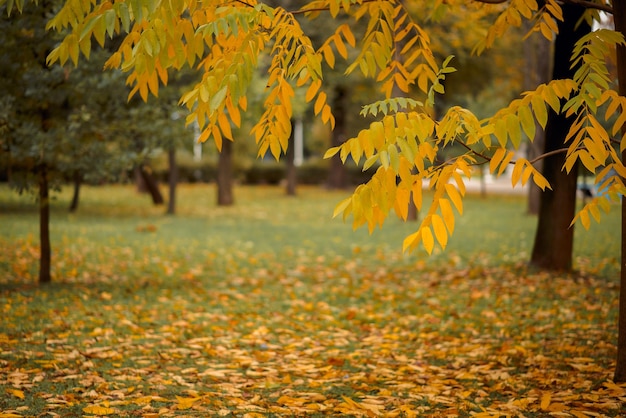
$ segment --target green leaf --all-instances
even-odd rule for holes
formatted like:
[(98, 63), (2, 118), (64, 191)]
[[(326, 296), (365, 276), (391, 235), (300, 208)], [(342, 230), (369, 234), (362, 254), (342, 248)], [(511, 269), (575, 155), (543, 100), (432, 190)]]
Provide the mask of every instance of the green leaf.
[(228, 90), (227, 86), (223, 86), (211, 97), (209, 105), (211, 112), (217, 111), (226, 97)]

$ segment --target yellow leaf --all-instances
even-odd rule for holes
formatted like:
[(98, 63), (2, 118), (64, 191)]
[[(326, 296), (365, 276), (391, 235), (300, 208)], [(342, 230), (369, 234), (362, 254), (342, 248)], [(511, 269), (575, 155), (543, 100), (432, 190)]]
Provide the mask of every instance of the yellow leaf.
[[(548, 118), (547, 111), (545, 104), (539, 95), (534, 95), (531, 100), (532, 105), (532, 109), (534, 113), (537, 120), (542, 128), (546, 128), (547, 118)], [(529, 139), (534, 140), (534, 137)]]
[(504, 148), (498, 148), (493, 155), (489, 164), (489, 171), (494, 174), (499, 164), (502, 160), (506, 153), (506, 149)]
[(321, 117), (323, 122), (326, 123), (327, 123), (330, 119), (331, 121), (332, 113), (331, 109), (329, 105), (325, 105), (322, 110), (322, 114)]
[(434, 214), (432, 217), (432, 224), (435, 236), (441, 247), (445, 249), (448, 240), (448, 236), (447, 232), (446, 227), (440, 215)]
[(412, 190), (411, 188), (412, 194), (412, 198), (413, 202), (418, 210), (421, 209), (422, 205), (422, 184), (421, 179), (418, 179), (413, 185)]
[(411, 194), (410, 190), (403, 188), (398, 188), (396, 192), (396, 201), (394, 207), (396, 213), (401, 219), (406, 220), (408, 216), (408, 211)]
[(453, 186), (455, 185), (450, 184), (446, 184), (445, 187), (447, 193), (456, 208), (458, 212), (462, 215), (463, 211), (462, 199), (460, 194), (456, 187)]
[(326, 102), (326, 97), (327, 97), (325, 92), (320, 92), (314, 106), (314, 111), (316, 115), (320, 113), (323, 108), (323, 107)]
[(403, 241), (403, 251), (405, 252), (408, 250), (406, 249), (411, 250), (415, 248), (419, 243), (421, 239), (421, 231), (418, 231), (406, 237)]
[(508, 166), (514, 156), (514, 152), (509, 152), (505, 157), (502, 162), (500, 166), (500, 168), (498, 172), (498, 175), (502, 175)]
[(525, 185), (529, 179), (532, 174), (534, 170), (532, 166), (531, 165), (527, 165), (523, 172), (521, 182), (522, 180), (522, 185)]
[(93, 405), (83, 408), (83, 412), (90, 414), (99, 415), (108, 415), (112, 414), (116, 412), (115, 409), (98, 405)]
[(196, 402), (201, 399), (201, 397), (185, 398), (178, 396), (176, 396), (177, 402), (176, 409), (182, 410), (186, 409), (190, 409), (193, 405)]
[(587, 208), (585, 208), (579, 213), (581, 222), (584, 228), (588, 230), (590, 226), (590, 221), (589, 214)]
[(514, 168), (511, 177), (511, 181), (513, 186), (517, 185), (521, 177), (524, 166), (524, 160), (519, 160), (515, 163)]
[(325, 153), (323, 157), (325, 159), (331, 158), (335, 155), (340, 151), (341, 147), (331, 147), (333, 148), (329, 148)]
[(452, 234), (454, 230), (455, 224), (455, 219), (451, 204), (449, 200), (444, 198), (439, 199), (439, 204), (444, 222), (450, 234)]
[(596, 167), (597, 168), (598, 164), (591, 155), (587, 152), (583, 150), (582, 150), (578, 152), (578, 156), (580, 160), (587, 169), (591, 172), (595, 172)]
[(511, 141), (516, 148), (518, 147), (521, 141), (521, 137), (520, 122), (519, 118), (515, 115), (511, 114), (506, 117), (506, 128)]
[(550, 404), (551, 400), (551, 393), (547, 392), (542, 395), (540, 407), (543, 411), (547, 410)]
[(349, 45), (353, 47), (356, 45), (356, 41), (354, 36), (351, 30), (349, 25), (345, 24), (343, 24), (338, 28), (338, 32), (342, 33), (344, 38)]
[(226, 115), (227, 114), (222, 112), (218, 114), (218, 121), (219, 127), (223, 136), (228, 139), (233, 140), (233, 137), (230, 123)]
[(14, 389), (8, 389), (5, 391), (20, 399), (25, 399), (25, 395), (23, 391), (22, 390)]
[(529, 107), (527, 106), (520, 106), (518, 112), (519, 120), (521, 124), (523, 130), (527, 137), (531, 140), (533, 140), (535, 136), (535, 128), (536, 130), (535, 122)]
[(552, 189), (549, 183), (545, 177), (540, 173), (538, 171), (534, 171), (533, 179), (536, 185), (543, 190), (547, 188), (551, 190)]
[(422, 233), (422, 240), (425, 250), (429, 253), (427, 254), (432, 254), (432, 253), (434, 246), (434, 238), (432, 233), (429, 227), (426, 227), (421, 229)]
[(313, 99), (319, 90), (319, 89), (321, 85), (321, 80), (316, 80), (310, 83), (312, 84), (308, 87), (308, 88), (305, 95), (305, 99), (308, 103), (309, 102)]

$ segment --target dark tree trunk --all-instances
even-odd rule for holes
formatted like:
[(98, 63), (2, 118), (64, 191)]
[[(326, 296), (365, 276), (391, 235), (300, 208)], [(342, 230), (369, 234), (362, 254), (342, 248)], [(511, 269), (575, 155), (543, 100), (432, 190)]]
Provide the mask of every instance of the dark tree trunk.
[[(571, 269), (574, 234), (574, 228), (569, 226), (576, 210), (577, 174), (576, 164), (569, 174), (562, 169), (565, 159), (565, 153), (559, 153), (544, 159), (543, 174), (552, 186), (553, 190), (546, 189), (541, 195), (538, 222), (530, 264), (543, 269), (567, 271)], [(575, 27), (586, 8), (571, 4), (563, 4), (564, 22), (559, 22), (559, 33), (556, 38), (554, 52), (553, 79), (572, 78), (577, 68), (570, 68), (570, 59), (575, 42), (591, 30), (585, 22)], [(563, 148), (566, 136), (575, 118), (567, 118), (562, 114), (558, 115), (550, 111), (546, 128), (546, 140), (544, 152), (548, 152)]]
[(229, 206), (234, 204), (232, 164), (232, 157), (233, 143), (228, 140), (224, 140), (222, 144), (222, 149), (220, 153), (218, 161), (217, 182), (217, 204), (220, 206)]
[(295, 153), (294, 138), (293, 131), (289, 139), (289, 145), (287, 149), (285, 157), (286, 159), (286, 194), (289, 196), (296, 196), (297, 178), (297, 172), (295, 164)]
[[(617, 353), (616, 366), (614, 376), (614, 382), (626, 382), (626, 203), (622, 196), (621, 215), (621, 262), (620, 285), (618, 330)], [(626, 47), (623, 45), (618, 45), (617, 50), (617, 69), (619, 85), (619, 92), (620, 96), (626, 96)], [(622, 1), (613, 1), (615, 30), (626, 35), (626, 4)], [(626, 162), (626, 150), (622, 152), (622, 162)], [(622, 139), (626, 132), (626, 128), (622, 126)]]
[[(546, 83), (550, 80), (551, 72), (551, 61), (545, 58), (551, 56), (552, 52), (552, 43), (542, 35), (537, 33), (529, 37), (523, 44), (523, 49), (525, 60), (525, 68), (523, 82), (523, 89), (527, 91), (533, 91), (539, 84)], [(532, 160), (541, 154), (545, 146), (545, 132), (537, 122), (535, 138), (528, 138), (532, 140), (528, 145), (527, 158)], [(528, 196), (527, 213), (533, 215), (538, 215), (542, 190), (532, 182), (530, 182), (528, 190)], [(532, 23), (531, 21), (525, 21), (524, 30), (530, 30)], [(538, 161), (535, 166), (541, 172), (543, 165), (543, 161)]]
[(169, 174), (168, 178), (169, 182), (169, 198), (168, 203), (167, 214), (175, 215), (176, 211), (176, 189), (178, 181), (178, 168), (176, 160), (176, 151), (175, 147), (171, 147), (168, 151), (168, 156)]
[(160, 205), (164, 203), (164, 198), (160, 191), (157, 180), (155, 178), (152, 174), (150, 168), (147, 166), (142, 164), (139, 168), (139, 172), (142, 184), (145, 189), (150, 195), (154, 205)]
[(40, 223), (40, 252), (39, 275), (39, 283), (47, 283), (51, 282), (51, 251), (49, 225), (50, 219), (49, 196), (48, 172), (46, 164), (42, 164), (40, 167), (39, 178), (39, 201)]
[(69, 208), (69, 212), (74, 213), (78, 209), (80, 192), (82, 181), (82, 176), (78, 170), (76, 170), (73, 175), (73, 194), (71, 202)]
[[(332, 106), (335, 119), (335, 127), (332, 133), (331, 140), (331, 147), (340, 146), (347, 138), (345, 113), (346, 111), (346, 105), (347, 93), (345, 87), (339, 85), (335, 87), (335, 95)], [(343, 189), (347, 187), (347, 174), (345, 165), (341, 161), (339, 153), (331, 158), (327, 183), (327, 187), (331, 189)]]

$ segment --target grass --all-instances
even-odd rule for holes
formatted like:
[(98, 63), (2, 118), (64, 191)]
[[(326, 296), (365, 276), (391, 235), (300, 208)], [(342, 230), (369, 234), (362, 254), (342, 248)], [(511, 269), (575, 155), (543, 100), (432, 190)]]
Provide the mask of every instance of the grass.
[(218, 415), (298, 416), (302, 415), (481, 416), (543, 416), (550, 413), (619, 416), (626, 412), (621, 405), (626, 389), (609, 381), (615, 355), (619, 218), (617, 209), (589, 231), (576, 226), (576, 274), (560, 275), (528, 271), (525, 266), (532, 243), (536, 219), (525, 215), (524, 199), (516, 196), (469, 197), (448, 249), (429, 257), (422, 253), (401, 255), (401, 240), (413, 227), (394, 219), (372, 235), (330, 218), (334, 205), (347, 194), (303, 187), (294, 199), (274, 187), (237, 188), (235, 207), (215, 207), (213, 186), (191, 185), (180, 188), (177, 217), (167, 216), (128, 186), (85, 188), (78, 214), (67, 214), (68, 193), (60, 193), (52, 206), (53, 281), (50, 286), (37, 287), (37, 211), (31, 199), (0, 189), (0, 259), (0, 414), (35, 415), (197, 416)]

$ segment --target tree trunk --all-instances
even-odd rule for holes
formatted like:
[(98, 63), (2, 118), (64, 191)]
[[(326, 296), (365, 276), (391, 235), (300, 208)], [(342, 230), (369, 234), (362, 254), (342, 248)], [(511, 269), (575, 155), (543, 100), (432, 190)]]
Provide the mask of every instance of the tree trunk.
[(169, 183), (169, 198), (168, 203), (167, 214), (174, 215), (176, 212), (176, 189), (178, 181), (178, 168), (176, 160), (176, 149), (172, 146), (168, 151), (168, 157), (169, 173), (168, 177)]
[[(614, 382), (626, 382), (626, 204), (623, 196), (622, 198), (621, 211), (621, 261), (620, 284), (619, 309), (618, 330), (617, 353), (616, 366), (614, 376)], [(626, 96), (626, 47), (623, 45), (618, 45), (617, 50), (617, 72), (620, 96)], [(622, 34), (626, 34), (626, 5), (622, 0), (613, 2), (615, 30)], [(626, 149), (622, 153), (622, 162), (626, 162)], [(622, 138), (626, 133), (626, 129), (623, 125), (621, 134)]]
[[(535, 33), (527, 39), (523, 44), (523, 49), (525, 60), (525, 67), (523, 83), (523, 89), (527, 91), (533, 91), (539, 84), (546, 83), (550, 80), (551, 70), (551, 61), (545, 58), (551, 56), (552, 51), (552, 43), (539, 33)], [(527, 159), (531, 160), (540, 155), (545, 146), (545, 132), (538, 122), (536, 122), (535, 138), (529, 138), (531, 141), (528, 145)], [(529, 182), (527, 210), (528, 214), (538, 215), (542, 190), (533, 182)], [(526, 20), (524, 24), (524, 30), (530, 30), (532, 22)], [(543, 161), (538, 161), (535, 166), (541, 172), (543, 165)]]
[[(345, 114), (346, 110), (345, 102), (347, 93), (345, 87), (340, 85), (335, 87), (335, 95), (332, 106), (335, 119), (335, 127), (332, 132), (331, 141), (331, 147), (339, 146), (347, 139)], [(345, 165), (341, 161), (339, 154), (337, 154), (331, 158), (327, 183), (327, 187), (331, 189), (343, 189), (347, 187), (347, 174)]]
[(47, 283), (51, 282), (51, 251), (49, 227), (50, 216), (49, 201), (49, 195), (48, 172), (47, 167), (45, 163), (40, 165), (39, 180), (39, 199), (40, 225), (40, 252), (39, 275), (39, 283)]
[(157, 181), (152, 174), (148, 166), (142, 164), (139, 168), (139, 172), (142, 183), (146, 190), (150, 195), (154, 205), (160, 205), (164, 203), (164, 198), (160, 191)]
[(286, 161), (286, 194), (289, 196), (296, 196), (297, 176), (297, 172), (295, 162), (295, 152), (294, 135), (293, 130), (289, 140), (289, 144), (285, 155)]
[[(569, 174), (562, 169), (566, 157), (563, 152), (544, 159), (543, 174), (552, 186), (553, 190), (546, 189), (541, 195), (538, 222), (530, 264), (543, 269), (567, 271), (571, 269), (574, 234), (574, 228), (569, 226), (576, 210), (577, 174), (576, 164)], [(556, 38), (554, 52), (553, 79), (572, 78), (577, 68), (570, 68), (570, 59), (575, 42), (590, 31), (590, 26), (583, 21), (577, 28), (576, 25), (585, 10), (581, 5), (563, 4), (564, 22), (559, 22), (559, 33)], [(550, 111), (546, 128), (546, 140), (544, 152), (548, 152), (563, 148), (566, 136), (574, 119)]]
[(79, 203), (79, 198), (82, 181), (82, 177), (79, 171), (75, 170), (73, 177), (73, 194), (71, 202), (69, 208), (69, 212), (74, 213), (78, 209)]
[(217, 205), (222, 206), (229, 206), (234, 204), (232, 169), (232, 155), (233, 143), (228, 140), (224, 140), (222, 144), (222, 149), (219, 155), (217, 177)]

